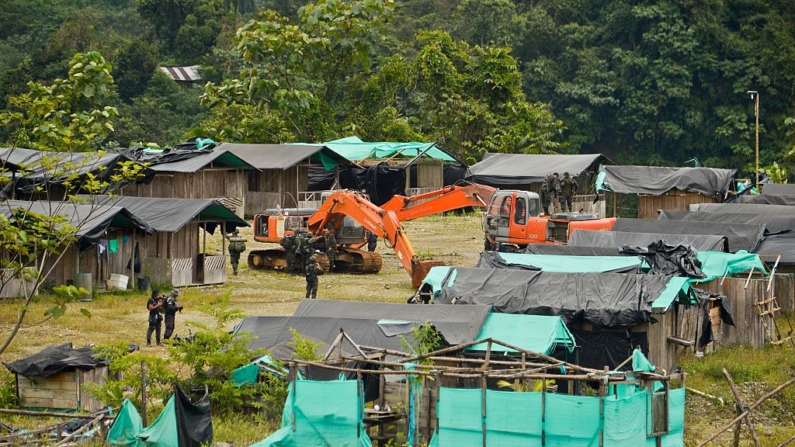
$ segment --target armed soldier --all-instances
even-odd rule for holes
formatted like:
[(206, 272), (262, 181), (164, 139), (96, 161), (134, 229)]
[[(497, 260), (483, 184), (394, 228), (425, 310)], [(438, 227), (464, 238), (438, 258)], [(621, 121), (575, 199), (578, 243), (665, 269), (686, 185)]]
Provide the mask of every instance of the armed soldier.
[(177, 302), (177, 298), (180, 293), (179, 289), (174, 288), (165, 300), (164, 312), (165, 316), (165, 328), (164, 339), (169, 339), (173, 333), (175, 325), (175, 316), (177, 312), (183, 310), (183, 305)]
[(324, 237), (325, 247), (325, 252), (329, 260), (329, 272), (332, 273), (335, 269), (335, 263), (337, 252), (337, 243), (336, 238), (333, 232), (328, 229), (324, 229), (325, 239)]
[(296, 236), (293, 234), (289, 234), (284, 237), (280, 242), (281, 247), (285, 250), (286, 266), (286, 272), (289, 274), (294, 274), (296, 269)]
[(541, 186), (541, 198), (543, 210), (545, 215), (550, 215), (550, 206), (552, 202), (550, 187), (552, 183), (552, 175), (547, 175), (544, 179)]
[(296, 264), (300, 271), (305, 271), (305, 266), (309, 263), (309, 258), (312, 252), (310, 234), (304, 230), (300, 230), (296, 236), (295, 243)]
[(319, 283), (318, 276), (324, 273), (322, 268), (317, 263), (317, 259), (315, 255), (310, 256), (310, 257), (305, 270), (306, 288), (306, 292), (305, 299), (316, 299)]
[(233, 270), (233, 274), (236, 275), (238, 274), (238, 267), (241, 254), (243, 252), (246, 250), (245, 239), (239, 236), (239, 232), (236, 228), (231, 234), (229, 238), (229, 244), (228, 251), (230, 255), (230, 259)]
[(564, 212), (573, 212), (572, 205), (572, 196), (576, 194), (578, 186), (576, 180), (571, 177), (568, 172), (564, 172), (563, 178), (560, 182), (560, 206)]

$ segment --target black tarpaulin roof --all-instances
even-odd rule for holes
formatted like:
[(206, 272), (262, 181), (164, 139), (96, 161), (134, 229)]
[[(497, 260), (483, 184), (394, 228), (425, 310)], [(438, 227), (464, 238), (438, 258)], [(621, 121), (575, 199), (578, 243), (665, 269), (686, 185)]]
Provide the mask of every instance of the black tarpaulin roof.
[(294, 313), (294, 317), (330, 317), (376, 321), (384, 319), (421, 323), (430, 322), (449, 344), (454, 345), (476, 340), (488, 315), (491, 310), (491, 306), (426, 306), (405, 304), (320, 300), (310, 300), (304, 299)]
[[(253, 350), (262, 348), (274, 352), (272, 348), (282, 346), (295, 340), (292, 329), (304, 336), (331, 346), (337, 338), (341, 329), (356, 343), (360, 345), (404, 351), (402, 339), (412, 343), (411, 337), (387, 336), (377, 323), (377, 319), (367, 319), (328, 317), (281, 317), (259, 316), (246, 318), (235, 328), (234, 333), (247, 332), (252, 334), (256, 338), (248, 344), (248, 348)], [(282, 357), (278, 360), (287, 360)]]
[(227, 150), (254, 167), (261, 170), (270, 169), (287, 169), (308, 159), (315, 158), (318, 163), (322, 163), (324, 167), (328, 164), (325, 159), (332, 160), (333, 164), (351, 164), (348, 160), (335, 152), (322, 145), (306, 145), (292, 144), (288, 145), (278, 144), (252, 144), (220, 143), (215, 150)]
[(795, 195), (775, 195), (769, 194), (755, 195), (746, 194), (737, 196), (732, 202), (733, 203), (751, 204), (774, 205), (795, 206)]
[(795, 196), (795, 184), (788, 184), (768, 183), (763, 185), (762, 191), (762, 195), (772, 195), (791, 196)]
[(690, 211), (706, 212), (711, 213), (727, 213), (754, 214), (770, 216), (795, 216), (795, 207), (791, 206), (781, 205), (751, 204), (733, 203), (704, 203), (700, 204), (690, 204)]
[(630, 166), (601, 166), (600, 178), (604, 175), (601, 185), (597, 184), (597, 189), (603, 189), (618, 193), (660, 195), (673, 189), (697, 192), (710, 197), (722, 196), (732, 187), (736, 170), (730, 169), (676, 167)]
[(662, 210), (657, 218), (660, 220), (678, 220), (708, 222), (714, 222), (733, 225), (738, 224), (765, 224), (767, 234), (784, 232), (785, 231), (795, 230), (795, 215), (790, 216), (782, 215), (749, 214), (735, 213), (717, 213)]
[(150, 234), (155, 230), (146, 221), (122, 206), (115, 206), (103, 204), (81, 204), (73, 202), (25, 201), (10, 200), (10, 201), (0, 202), (0, 214), (10, 217), (20, 210), (30, 211), (48, 216), (64, 216), (67, 224), (77, 229), (77, 242), (80, 250), (85, 250), (96, 244), (108, 231), (123, 229), (139, 230)]
[(204, 222), (208, 222), (207, 229), (212, 235), (216, 223), (222, 223), (226, 225), (226, 230), (230, 231), (237, 227), (250, 226), (247, 222), (236, 215), (219, 201), (210, 199), (151, 198), (147, 197), (95, 196), (94, 200), (104, 204), (124, 207), (149, 225), (157, 232), (176, 232), (195, 219)]
[(95, 357), (92, 346), (87, 346), (80, 348), (73, 348), (71, 342), (60, 345), (48, 347), (33, 355), (5, 364), (10, 372), (32, 378), (44, 378), (53, 376), (63, 371), (69, 371), (77, 369), (85, 370), (107, 365), (110, 363), (105, 359)]
[(757, 248), (754, 253), (761, 255), (766, 256), (766, 261), (771, 262), (775, 262), (775, 257), (780, 256), (779, 264), (791, 265), (795, 264), (795, 231), (789, 231), (781, 233), (766, 236)]
[[(696, 234), (725, 236), (728, 240), (728, 251), (735, 252), (742, 250), (753, 252), (765, 235), (765, 224), (749, 225), (713, 223), (708, 225), (695, 221), (668, 221), (626, 218), (618, 218), (612, 229), (619, 232), (655, 233), (677, 235), (692, 235)], [(670, 245), (679, 245), (667, 241)]]
[(576, 176), (591, 168), (595, 169), (597, 164), (610, 162), (607, 158), (601, 154), (558, 155), (536, 154), (519, 154), (487, 153), (481, 162), (469, 167), (469, 173), (466, 178), (472, 182), (496, 186), (500, 186), (535, 183), (540, 182), (548, 175), (557, 172), (561, 175), (565, 172), (569, 172), (572, 176)]
[[(0, 148), (0, 166), (11, 172), (17, 172), (14, 176), (15, 184), (6, 186), (5, 195), (10, 196), (9, 188), (13, 186), (20, 194), (32, 194), (36, 192), (36, 187), (51, 184), (60, 184), (69, 179), (74, 186), (79, 185), (80, 181), (74, 181), (75, 176), (82, 181), (88, 173), (93, 174), (97, 180), (106, 181), (110, 184), (104, 192), (115, 190), (125, 182), (116, 183), (110, 178), (117, 173), (115, 168), (118, 163), (130, 160), (125, 156), (118, 153), (107, 152), (101, 155), (96, 152), (58, 152), (40, 151), (21, 148)], [(12, 177), (7, 172), (5, 176)]]
[(451, 268), (439, 294), (434, 299), (434, 304), (449, 304), (455, 301), (456, 305), (479, 304), (492, 306), (494, 312), (503, 313), (560, 316), (567, 324), (581, 322), (588, 323), (598, 327), (625, 328), (648, 322), (654, 302), (659, 299), (655, 307), (666, 308), (675, 300), (683, 295), (688, 302), (693, 301), (692, 291), (686, 283), (687, 278), (636, 274), (602, 273), (554, 273), (507, 269)]
[(161, 150), (153, 150), (142, 147), (133, 148), (123, 152), (125, 156), (135, 161), (149, 163), (149, 170), (156, 172), (195, 173), (207, 167), (240, 169), (245, 170), (256, 170), (256, 168), (227, 150), (215, 148), (212, 144), (198, 150), (195, 143), (188, 143)]
[(599, 248), (617, 250), (623, 245), (646, 247), (650, 244), (661, 240), (670, 245), (681, 245), (690, 246), (699, 251), (726, 251), (727, 238), (719, 235), (702, 235), (630, 232), (604, 231), (576, 229), (568, 240), (568, 246), (574, 248)]

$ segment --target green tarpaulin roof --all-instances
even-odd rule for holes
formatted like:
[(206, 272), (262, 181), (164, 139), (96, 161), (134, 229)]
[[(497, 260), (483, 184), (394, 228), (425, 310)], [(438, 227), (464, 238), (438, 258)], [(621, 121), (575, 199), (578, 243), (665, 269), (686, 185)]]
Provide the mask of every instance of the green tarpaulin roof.
[(349, 137), (341, 139), (323, 143), (323, 145), (340, 155), (351, 161), (356, 161), (372, 159), (376, 160), (395, 157), (410, 158), (414, 158), (423, 153), (423, 157), (452, 162), (458, 161), (448, 153), (437, 147), (435, 143), (421, 142), (409, 142), (405, 143), (397, 142), (363, 142), (357, 137)]
[(728, 253), (716, 251), (707, 251), (697, 252), (696, 257), (702, 263), (701, 270), (707, 277), (703, 279), (693, 279), (692, 282), (705, 282), (727, 275), (731, 276), (738, 273), (747, 272), (753, 269), (766, 274), (767, 270), (759, 255), (741, 250), (735, 253)]
[[(576, 345), (575, 339), (564, 323), (561, 317), (555, 316), (504, 314), (491, 312), (488, 317), (477, 339), (492, 338), (527, 350), (548, 355), (552, 354), (558, 345), (564, 345), (570, 353), (575, 349)], [(500, 346), (494, 343), (492, 350), (502, 352), (516, 352), (514, 349)], [(485, 351), (488, 343), (482, 343), (466, 349), (476, 351)]]
[(508, 264), (520, 264), (539, 268), (543, 271), (573, 273), (580, 273), (607, 272), (625, 268), (638, 267), (642, 262), (640, 258), (627, 256), (577, 256), (530, 254), (508, 253), (500, 253), (500, 255)]

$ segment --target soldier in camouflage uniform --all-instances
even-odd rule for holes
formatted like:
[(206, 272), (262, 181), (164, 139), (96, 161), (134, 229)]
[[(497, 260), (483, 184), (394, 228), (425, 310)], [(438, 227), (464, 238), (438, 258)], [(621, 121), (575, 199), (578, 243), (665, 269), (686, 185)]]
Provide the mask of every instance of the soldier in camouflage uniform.
[(281, 240), (280, 244), (285, 251), (286, 265), (286, 272), (290, 274), (294, 274), (296, 269), (296, 238), (294, 234), (288, 234)]
[(568, 172), (564, 172), (563, 178), (560, 182), (560, 205), (564, 213), (565, 212), (573, 212), (572, 205), (572, 196), (577, 193), (578, 186), (576, 180), (571, 177)]
[(313, 255), (310, 257), (305, 270), (306, 288), (306, 293), (305, 298), (316, 299), (319, 283), (318, 276), (323, 274), (323, 270), (317, 263), (316, 257)]
[(233, 269), (233, 274), (236, 275), (238, 274), (238, 267), (241, 254), (246, 250), (245, 239), (239, 236), (239, 232), (236, 228), (229, 237), (229, 245), (228, 250), (230, 257), (231, 264)]
[(325, 236), (324, 240), (325, 244), (325, 251), (330, 263), (329, 272), (333, 272), (335, 269), (335, 263), (337, 252), (337, 243), (336, 238), (333, 232), (329, 231), (329, 229), (325, 229), (324, 232)]

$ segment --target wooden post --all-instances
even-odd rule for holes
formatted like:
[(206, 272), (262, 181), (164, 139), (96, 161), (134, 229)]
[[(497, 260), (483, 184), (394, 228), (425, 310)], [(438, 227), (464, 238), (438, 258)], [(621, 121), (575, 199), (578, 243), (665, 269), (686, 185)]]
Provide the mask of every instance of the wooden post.
[(485, 371), (481, 377), (482, 399), (481, 403), (482, 411), (482, 447), (487, 447), (487, 426), (486, 421), (487, 411), (486, 407), (487, 393), (487, 377)]
[(141, 362), (142, 386), (141, 394), (142, 402), (142, 412), (141, 417), (142, 421), (142, 425), (145, 429), (148, 425), (147, 418), (147, 395), (146, 372), (146, 364), (143, 359)]
[[(736, 408), (738, 414), (744, 411), (745, 406), (729, 372), (724, 367), (722, 371), (726, 378), (737, 403)], [(750, 414), (746, 414), (744, 421), (748, 427), (756, 447), (760, 447), (760, 442), (750, 418)], [(738, 447), (741, 427), (741, 422), (738, 421), (735, 426), (734, 437), (733, 443), (734, 447)]]

